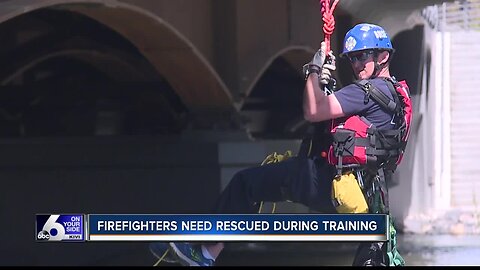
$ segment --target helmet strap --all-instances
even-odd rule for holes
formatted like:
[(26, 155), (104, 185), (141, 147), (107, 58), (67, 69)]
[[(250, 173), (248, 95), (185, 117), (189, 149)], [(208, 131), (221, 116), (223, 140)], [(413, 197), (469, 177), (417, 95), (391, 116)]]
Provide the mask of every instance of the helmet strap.
[(373, 79), (377, 77), (379, 74), (381, 70), (386, 64), (387, 63), (379, 64), (378, 61), (379, 52), (376, 50), (375, 50), (373, 55), (374, 65), (374, 69), (372, 73), (372, 74), (369, 79)]

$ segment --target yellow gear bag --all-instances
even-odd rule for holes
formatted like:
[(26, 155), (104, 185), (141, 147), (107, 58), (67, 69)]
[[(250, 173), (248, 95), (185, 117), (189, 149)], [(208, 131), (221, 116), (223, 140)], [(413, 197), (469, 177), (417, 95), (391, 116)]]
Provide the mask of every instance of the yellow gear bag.
[(338, 213), (348, 214), (351, 213), (368, 213), (368, 207), (367, 202), (354, 174), (351, 171), (340, 176), (335, 177), (332, 183), (332, 199), (336, 209)]

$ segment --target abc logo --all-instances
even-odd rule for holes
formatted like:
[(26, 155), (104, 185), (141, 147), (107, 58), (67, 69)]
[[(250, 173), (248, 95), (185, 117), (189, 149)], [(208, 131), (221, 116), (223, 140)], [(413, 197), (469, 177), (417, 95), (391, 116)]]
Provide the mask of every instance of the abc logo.
[(59, 219), (60, 215), (50, 215), (46, 222), (44, 224), (42, 229), (37, 235), (37, 239), (44, 241), (62, 241), (65, 235), (65, 229), (62, 225), (62, 224), (56, 221)]
[(47, 240), (47, 242), (50, 238), (50, 234), (47, 231), (43, 230), (39, 232), (37, 236), (37, 240)]

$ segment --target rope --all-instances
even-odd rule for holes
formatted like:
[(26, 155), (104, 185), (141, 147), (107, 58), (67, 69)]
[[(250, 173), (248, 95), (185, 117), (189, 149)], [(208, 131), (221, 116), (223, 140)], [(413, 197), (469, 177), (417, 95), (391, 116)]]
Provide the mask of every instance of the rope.
[(324, 23), (323, 28), (324, 36), (324, 40), (326, 44), (326, 53), (330, 52), (330, 38), (335, 28), (335, 20), (333, 14), (333, 12), (339, 0), (335, 0), (333, 4), (333, 5), (330, 6), (330, 0), (320, 0), (322, 19)]
[[(330, 53), (331, 49), (331, 43), (330, 45), (331, 35), (333, 34), (335, 27), (335, 19), (333, 15), (333, 13), (339, 1), (340, 0), (334, 0), (333, 4), (331, 6), (330, 4), (330, 0), (320, 0), (320, 4), (321, 8), (320, 10), (322, 15), (322, 19), (324, 23), (323, 25), (324, 39), (326, 46), (326, 54)], [(331, 121), (331, 128), (332, 130), (335, 124), (335, 123), (333, 119)], [(327, 90), (326, 85), (324, 91), (327, 95)]]
[(163, 260), (166, 256), (170, 250), (171, 249), (167, 249), (164, 253), (153, 266), (155, 267), (160, 265), (159, 264), (163, 261)]

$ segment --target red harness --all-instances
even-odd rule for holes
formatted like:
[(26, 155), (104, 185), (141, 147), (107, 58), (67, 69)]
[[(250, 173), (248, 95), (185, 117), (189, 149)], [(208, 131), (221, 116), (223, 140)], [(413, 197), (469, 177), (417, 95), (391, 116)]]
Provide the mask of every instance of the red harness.
[(375, 87), (367, 80), (363, 80), (354, 82), (365, 91), (365, 101), (371, 98), (375, 101), (383, 108), (393, 114), (393, 120), (395, 124), (395, 128), (391, 130), (382, 130), (378, 129), (365, 118), (355, 115), (348, 118), (342, 123), (335, 126), (331, 131), (333, 138), (333, 143), (329, 150), (328, 160), (330, 164), (335, 165), (341, 174), (343, 168), (351, 168), (366, 167), (374, 169), (378, 169), (383, 168), (391, 170), (395, 170), (397, 165), (401, 162), (409, 135), (412, 116), (412, 109), (409, 89), (405, 81), (398, 82), (389, 79), (385, 79), (393, 97), (393, 100)]

